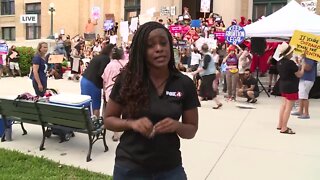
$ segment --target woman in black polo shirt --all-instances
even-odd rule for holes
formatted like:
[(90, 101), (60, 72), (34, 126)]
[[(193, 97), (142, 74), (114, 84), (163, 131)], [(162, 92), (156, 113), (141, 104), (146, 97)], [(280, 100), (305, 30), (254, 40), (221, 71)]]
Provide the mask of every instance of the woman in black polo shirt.
[[(197, 131), (198, 125), (198, 112), (197, 108), (200, 104), (197, 97), (196, 88), (192, 80), (178, 71), (175, 66), (172, 45), (172, 38), (168, 30), (162, 25), (156, 22), (149, 22), (140, 26), (133, 38), (128, 64), (120, 73), (111, 92), (104, 119), (105, 127), (110, 130), (115, 131), (124, 131), (116, 151), (116, 156), (113, 177), (115, 180), (132, 179), (166, 179), (183, 180), (187, 178), (182, 165), (179, 136), (186, 139), (190, 139), (194, 137)], [(178, 121), (182, 115), (182, 122)]]

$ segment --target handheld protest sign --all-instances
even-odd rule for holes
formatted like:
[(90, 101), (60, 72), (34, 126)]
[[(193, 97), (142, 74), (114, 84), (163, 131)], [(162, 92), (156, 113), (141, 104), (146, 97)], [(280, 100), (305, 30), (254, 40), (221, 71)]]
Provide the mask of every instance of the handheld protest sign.
[(320, 36), (296, 30), (293, 35), (290, 42), (290, 45), (295, 47), (294, 53), (297, 54), (303, 54), (305, 53), (307, 58), (309, 58), (313, 60), (320, 61)]
[(48, 61), (49, 64), (62, 63), (63, 61), (64, 55), (50, 55)]
[(240, 44), (245, 40), (246, 34), (244, 28), (240, 26), (236, 25), (233, 25), (229, 27), (226, 30), (225, 34), (225, 38), (229, 44)]
[(0, 55), (7, 55), (8, 53), (8, 47), (6, 43), (0, 43)]

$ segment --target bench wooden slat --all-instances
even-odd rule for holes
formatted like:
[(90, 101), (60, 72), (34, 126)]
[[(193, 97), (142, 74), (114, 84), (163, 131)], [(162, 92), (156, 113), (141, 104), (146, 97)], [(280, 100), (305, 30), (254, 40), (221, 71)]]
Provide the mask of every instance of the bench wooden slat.
[(43, 115), (41, 115), (42, 121), (42, 122), (47, 123), (57, 124), (58, 125), (70, 127), (82, 129), (85, 129), (86, 127), (86, 123), (85, 125), (84, 121), (71, 121), (67, 119), (57, 118), (49, 116)]
[(4, 108), (8, 106), (10, 107), (11, 106), (25, 108), (35, 108), (35, 103), (31, 101), (21, 100), (16, 100), (18, 101), (7, 99), (0, 99), (1, 103), (2, 105), (3, 103), (3, 107), (1, 108)]
[(0, 99), (1, 107), (1, 114), (9, 118), (16, 118), (21, 122), (25, 122), (33, 124), (41, 124), (39, 119), (38, 112), (36, 108), (36, 106), (34, 102), (26, 101), (20, 100), (22, 101), (18, 101), (6, 99)]
[(64, 113), (79, 114), (79, 110), (83, 109), (83, 107), (77, 107), (67, 106), (55, 104), (51, 104), (39, 102), (38, 104), (37, 102), (37, 107), (41, 109), (41, 111), (44, 109), (53, 111), (59, 113)]
[[(84, 111), (78, 111), (78, 113), (61, 113), (54, 111), (46, 109), (41, 109), (41, 112), (43, 115), (57, 118), (67, 119), (71, 121), (85, 121)], [(87, 117), (89, 117), (88, 115)]]
[(7, 116), (7, 117), (14, 116), (12, 117), (17, 117), (21, 119), (28, 119), (36, 121), (39, 121), (39, 117), (38, 114), (35, 114), (25, 113), (18, 110), (9, 111), (6, 109), (1, 112)]

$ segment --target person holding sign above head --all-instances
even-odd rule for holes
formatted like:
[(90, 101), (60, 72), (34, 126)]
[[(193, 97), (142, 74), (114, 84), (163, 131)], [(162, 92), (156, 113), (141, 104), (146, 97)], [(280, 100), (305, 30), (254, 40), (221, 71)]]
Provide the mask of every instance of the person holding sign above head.
[(89, 18), (87, 23), (85, 27), (85, 33), (90, 34), (95, 33), (95, 29), (94, 29), (97, 24), (98, 24), (97, 20), (94, 22), (91, 21), (91, 18)]
[(298, 65), (292, 60), (291, 60), (294, 48), (285, 42), (284, 42), (278, 46), (276, 51), (279, 52), (279, 58), (280, 60), (277, 65), (277, 68), (280, 76), (279, 81), (280, 92), (282, 97), (282, 104), (280, 108), (279, 116), (279, 120), (277, 129), (280, 130), (280, 133), (291, 134), (296, 134), (293, 130), (287, 126), (290, 115), (291, 110), (295, 101), (298, 100), (298, 94), (299, 78), (303, 76), (305, 67), (304, 63)]

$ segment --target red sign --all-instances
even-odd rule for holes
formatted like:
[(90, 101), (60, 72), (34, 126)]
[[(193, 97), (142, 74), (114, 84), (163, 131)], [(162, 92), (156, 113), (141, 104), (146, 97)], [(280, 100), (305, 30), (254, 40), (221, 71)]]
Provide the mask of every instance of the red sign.
[(185, 38), (189, 39), (187, 40), (193, 39), (195, 41), (199, 39), (200, 38), (196, 31), (193, 29), (192, 29), (186, 34)]
[(222, 43), (225, 42), (225, 32), (216, 32), (214, 33), (219, 43), (220, 42)]
[(188, 32), (190, 28), (189, 26), (176, 25), (173, 25), (169, 26), (169, 31), (173, 34), (180, 33), (184, 34)]
[(213, 26), (214, 25), (214, 21), (213, 18), (207, 18), (208, 26)]

